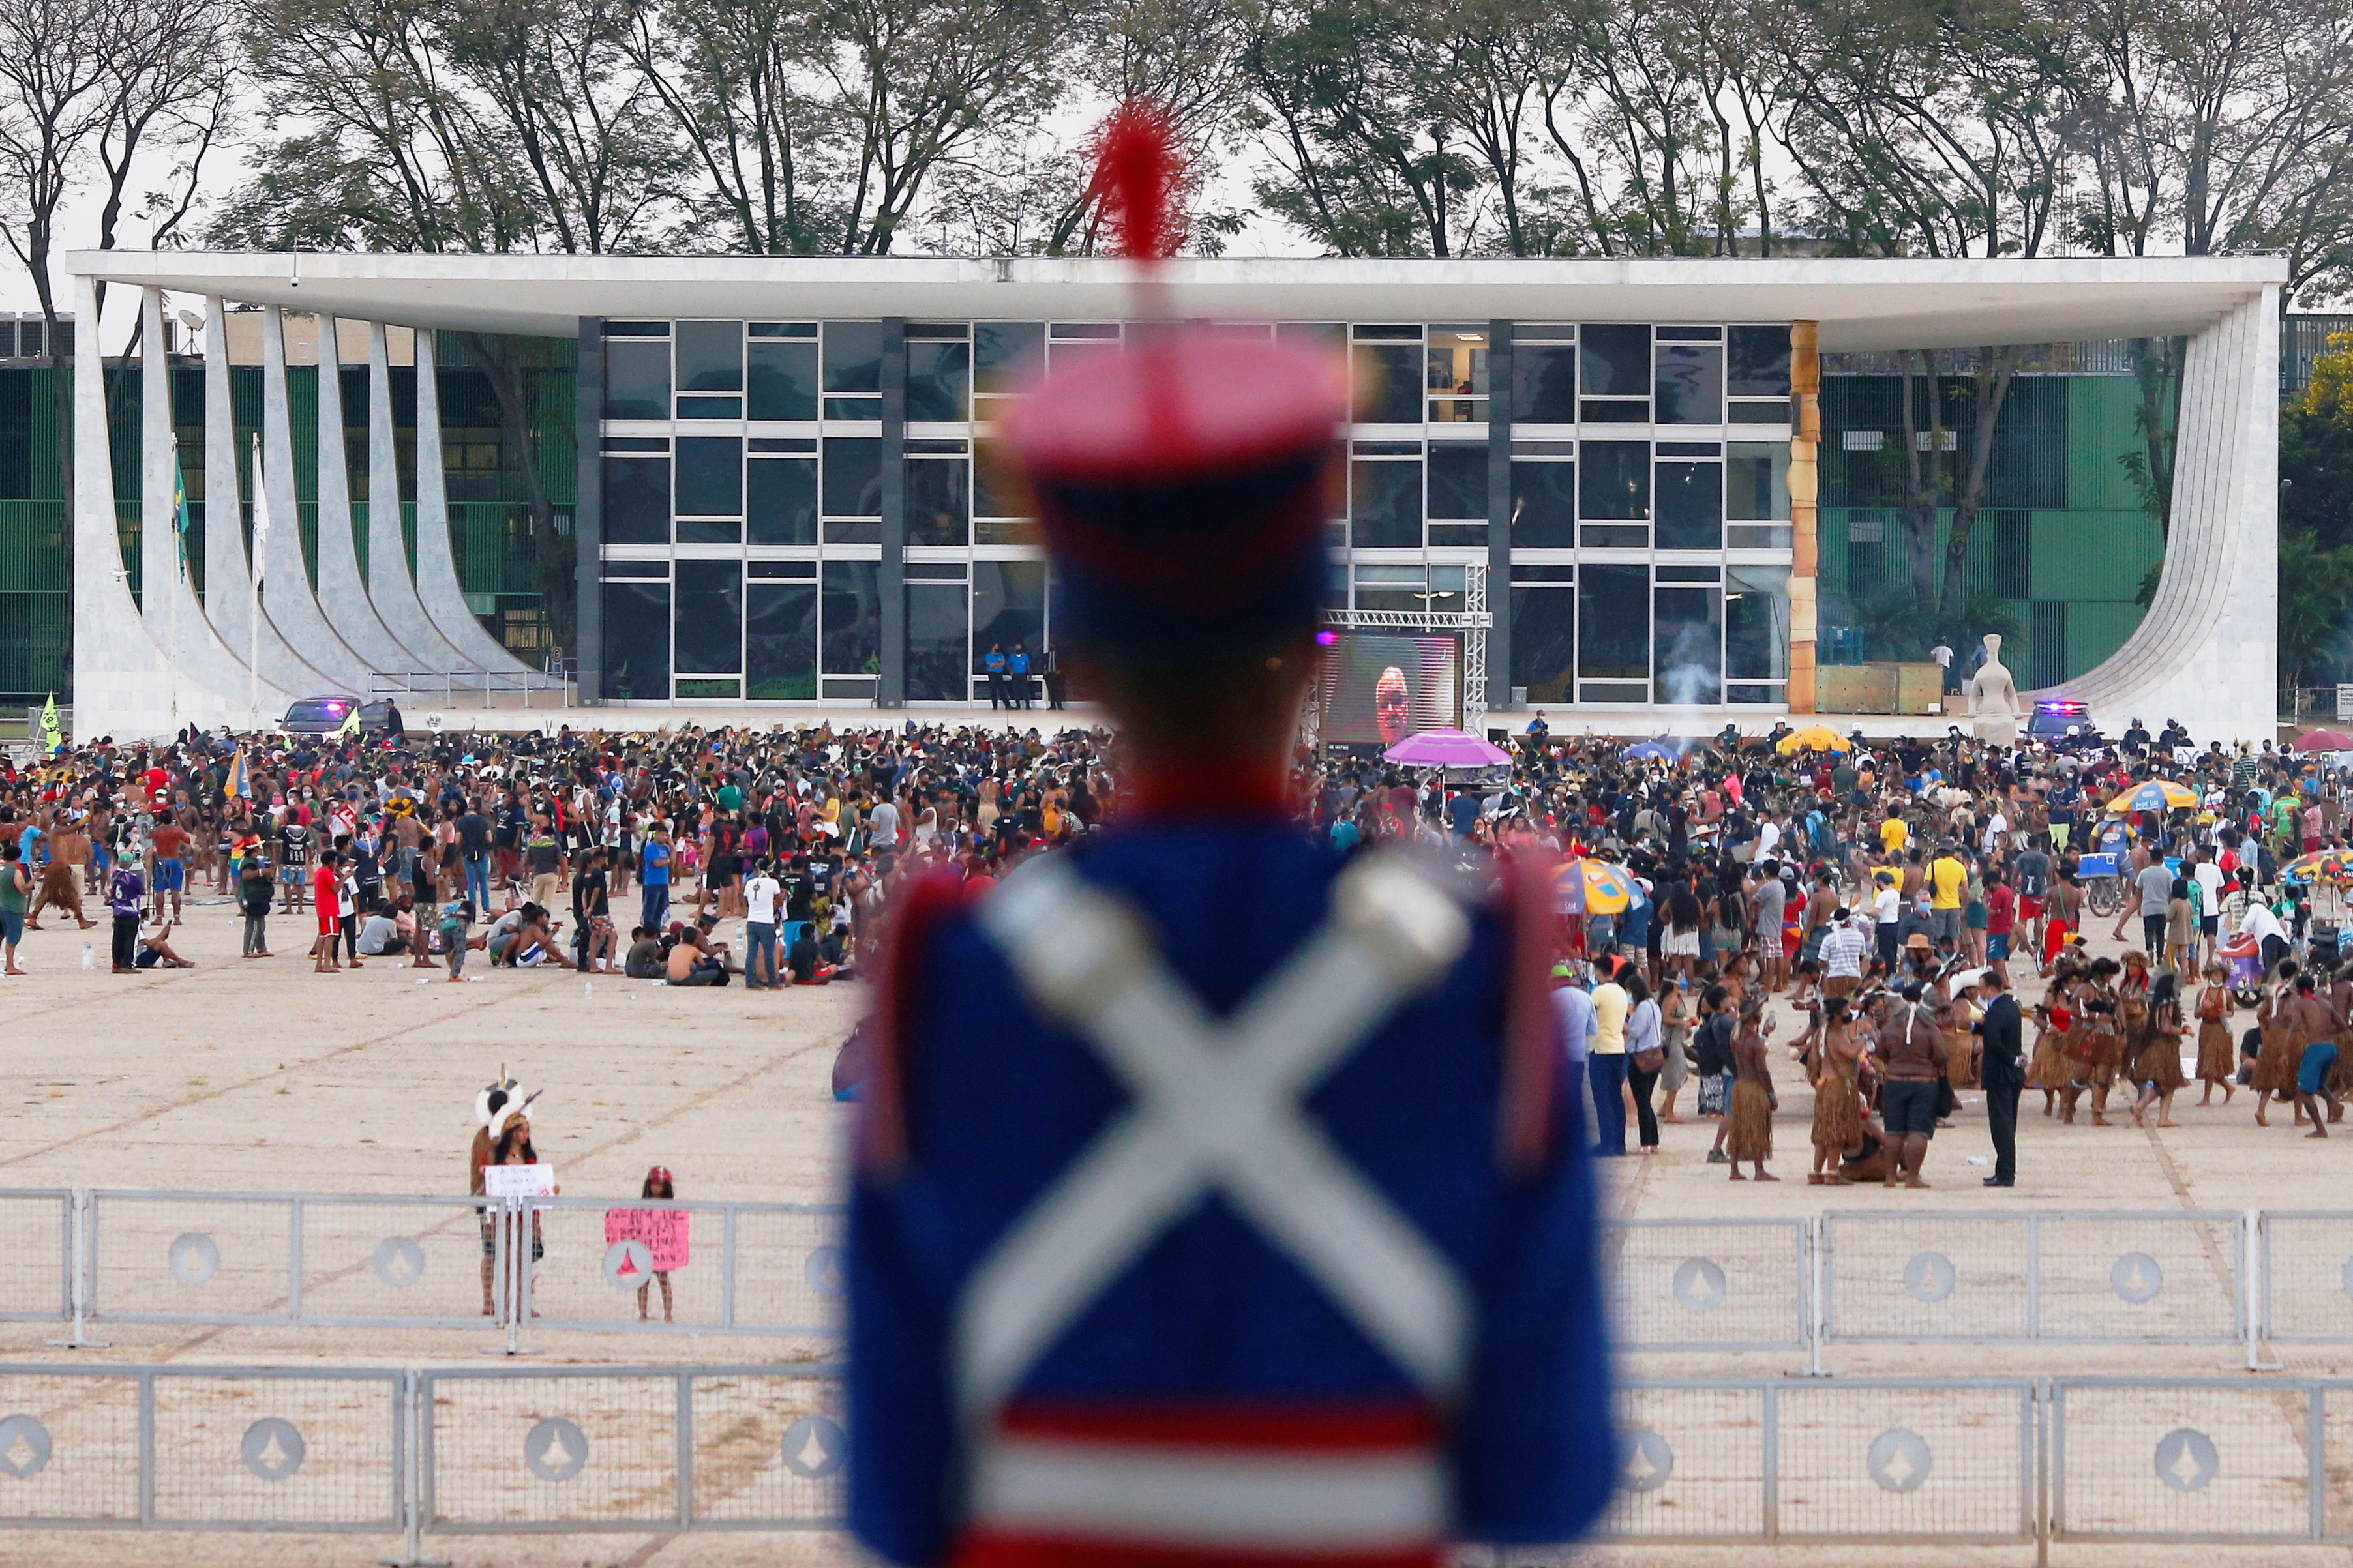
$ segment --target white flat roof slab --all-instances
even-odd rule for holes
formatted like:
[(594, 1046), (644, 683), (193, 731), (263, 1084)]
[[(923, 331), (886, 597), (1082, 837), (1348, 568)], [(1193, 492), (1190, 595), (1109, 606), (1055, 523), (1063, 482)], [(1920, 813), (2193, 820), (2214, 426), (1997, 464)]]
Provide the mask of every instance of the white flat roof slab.
[[(1237, 258), (1176, 259), (1166, 271), (1179, 315), (1255, 320), (1819, 321), (1823, 350), (1841, 352), (2193, 334), (2288, 276), (2283, 257), (1999, 259), (1868, 258), (1378, 259)], [(74, 275), (419, 327), (573, 336), (579, 317), (1114, 319), (1133, 312), (1130, 266), (1112, 258), (762, 258), (76, 251), (66, 261)]]

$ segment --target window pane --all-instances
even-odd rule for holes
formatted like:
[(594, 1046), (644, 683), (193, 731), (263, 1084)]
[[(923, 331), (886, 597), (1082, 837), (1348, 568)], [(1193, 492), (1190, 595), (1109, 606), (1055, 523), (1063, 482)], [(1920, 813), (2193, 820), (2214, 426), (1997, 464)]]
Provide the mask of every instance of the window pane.
[(1572, 589), (1514, 588), (1511, 589), (1511, 686), (1525, 687), (1530, 703), (1565, 703), (1573, 700), (1574, 639), (1576, 595)]
[(1022, 515), (1018, 481), (1008, 466), (1009, 459), (999, 443), (987, 440), (976, 440), (974, 449), (972, 510), (975, 517), (1017, 517)]
[(740, 673), (743, 622), (743, 569), (741, 562), (683, 560), (672, 563), (677, 587), (674, 611), (675, 673), (681, 675)]
[(751, 458), (746, 467), (746, 516), (749, 543), (762, 545), (795, 545), (817, 543), (818, 460), (813, 458)]
[(1577, 348), (1572, 345), (1516, 344), (1512, 353), (1513, 418), (1515, 422), (1574, 424), (1577, 420)]
[(1366, 423), (1422, 423), (1419, 360), (1423, 352), (1419, 344), (1380, 345), (1358, 343), (1353, 347), (1355, 419)]
[(1727, 393), (1733, 397), (1788, 397), (1791, 393), (1790, 348), (1788, 330), (1781, 326), (1735, 326), (1728, 329)]
[(829, 393), (880, 393), (881, 385), (881, 322), (878, 321), (826, 321), (823, 342), (824, 390)]
[(965, 584), (960, 584), (909, 583), (906, 586), (906, 696), (913, 700), (965, 700), (969, 695)]
[(1485, 520), (1488, 515), (1488, 451), (1483, 446), (1449, 443), (1430, 445), (1428, 457), (1428, 513), (1431, 519)]
[(603, 502), (603, 536), (607, 543), (653, 544), (669, 542), (670, 535), (670, 459), (667, 457), (608, 457), (602, 458)]
[(830, 517), (881, 518), (881, 440), (871, 437), (836, 437), (824, 440), (822, 490), (824, 514)]
[(1033, 669), (1043, 645), (1045, 596), (1045, 566), (1043, 562), (975, 562), (972, 566), (973, 605), (972, 672), (979, 673), (987, 648), (997, 644), (1009, 652), (1017, 643), (1026, 645), (1033, 657)]
[(668, 700), (670, 693), (670, 586), (667, 582), (607, 582), (603, 584), (603, 643), (602, 695), (608, 700)]
[(1725, 665), (1729, 679), (1787, 679), (1788, 642), (1788, 570), (1779, 566), (1727, 567), (1725, 585)]
[(1722, 465), (1707, 462), (1662, 461), (1656, 466), (1655, 547), (1662, 549), (1719, 549), (1723, 545)]
[(680, 516), (741, 516), (743, 509), (742, 438), (734, 437), (681, 437), (677, 441), (677, 510)]
[(1651, 390), (1651, 332), (1648, 324), (1602, 324), (1579, 327), (1580, 373), (1586, 396), (1648, 397)]
[(1721, 700), (1721, 589), (1712, 584), (1704, 586), (1661, 586), (1655, 592), (1653, 701), (1678, 705), (1713, 704)]
[(969, 463), (963, 459), (913, 459), (906, 463), (906, 521), (908, 542), (921, 545), (962, 546), (969, 542), (968, 512)]
[(1565, 462), (1514, 462), (1510, 466), (1513, 494), (1511, 540), (1514, 546), (1545, 548), (1571, 548), (1576, 543), (1576, 463)]
[(1450, 394), (1485, 395), (1489, 391), (1487, 333), (1482, 329), (1432, 327), (1429, 332), (1425, 362), (1427, 388), (1432, 395)]
[(916, 421), (964, 421), (969, 417), (971, 346), (962, 342), (917, 341), (907, 343), (908, 376), (905, 418)]
[(747, 345), (748, 380), (748, 417), (765, 420), (815, 420), (818, 416), (818, 344), (806, 341), (754, 340)]
[(1649, 569), (1642, 564), (1581, 564), (1576, 591), (1578, 603), (1578, 666), (1581, 679), (1647, 679), (1649, 672)]
[(1727, 449), (1725, 518), (1735, 521), (1788, 521), (1790, 516), (1787, 480), (1789, 450), (1784, 443), (1732, 443)]
[(1351, 463), (1351, 539), (1357, 548), (1419, 548), (1422, 542), (1421, 464), (1409, 461), (1361, 462)]
[(1034, 369), (1043, 359), (1044, 322), (976, 322), (973, 343), (975, 378), (979, 391), (988, 393), (1010, 391), (1018, 375)]
[(606, 343), (606, 389), (603, 416), (607, 419), (639, 419), (664, 420), (670, 417), (670, 350), (668, 341), (608, 340)]
[(743, 354), (744, 334), (741, 321), (681, 321), (676, 323), (677, 367), (677, 390), (681, 392), (741, 392), (744, 386)]
[(753, 581), (746, 585), (745, 656), (746, 697), (753, 700), (790, 700), (813, 699), (816, 695), (816, 668), (818, 592), (815, 584)]
[(837, 675), (874, 674), (879, 672), (879, 596), (877, 584), (879, 562), (827, 562), (822, 563), (822, 671)]
[(1580, 516), (1589, 521), (1641, 521), (1650, 517), (1651, 457), (1647, 442), (1588, 441), (1581, 443)]
[(1661, 424), (1723, 424), (1723, 349), (1714, 344), (1660, 344), (1656, 353), (1655, 421)]

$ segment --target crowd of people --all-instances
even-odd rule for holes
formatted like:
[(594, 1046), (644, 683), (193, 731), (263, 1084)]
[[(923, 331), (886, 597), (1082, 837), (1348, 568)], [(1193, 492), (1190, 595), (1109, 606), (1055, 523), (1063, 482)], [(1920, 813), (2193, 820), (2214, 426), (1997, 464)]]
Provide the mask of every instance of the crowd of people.
[[(1991, 750), (1966, 738), (1792, 743), (1787, 732), (1668, 744), (1553, 736), (1540, 715), (1514, 742), (1510, 763), (1475, 773), (1408, 770), (1338, 747), (1296, 754), (1293, 795), (1303, 826), (1343, 851), (1405, 839), (1475, 864), (1493, 851), (1532, 847), (1560, 858), (1557, 998), (1604, 1154), (1655, 1150), (1694, 1085), (1692, 1114), (1715, 1123), (1710, 1158), (1739, 1179), (1767, 1178), (1778, 1100), (1769, 1047), (1778, 1033), (1814, 1090), (1812, 1182), (1921, 1182), (1926, 1143), (1968, 1089), (2042, 1090), (2046, 1116), (2171, 1123), (2176, 1092), (2252, 1089), (2259, 1125), (2284, 1099), (2295, 1124), (2324, 1137), (2353, 1083), (2353, 966), (2336, 968), (2334, 883), (2295, 864), (2345, 842), (2348, 784), (2327, 759), (2131, 731), (2112, 748)], [(764, 989), (855, 976), (896, 891), (935, 867), (985, 886), (1022, 853), (1083, 837), (1117, 813), (1122, 769), (1115, 736), (906, 722), (889, 727), (438, 733), (369, 740), (188, 732), (170, 745), (83, 744), (8, 774), (0, 807), (0, 935), (16, 974), (22, 931), (111, 920), (115, 972), (189, 964), (173, 941), (193, 892), (235, 901), (248, 962), (270, 958), (270, 920), (301, 921), (317, 973), (390, 960), (465, 979), (468, 963)], [(2156, 781), (2171, 792), (2149, 810), (2111, 804)], [(1994, 1183), (2015, 1174), (2000, 1126)], [(2090, 952), (2104, 926), (2121, 955)]]

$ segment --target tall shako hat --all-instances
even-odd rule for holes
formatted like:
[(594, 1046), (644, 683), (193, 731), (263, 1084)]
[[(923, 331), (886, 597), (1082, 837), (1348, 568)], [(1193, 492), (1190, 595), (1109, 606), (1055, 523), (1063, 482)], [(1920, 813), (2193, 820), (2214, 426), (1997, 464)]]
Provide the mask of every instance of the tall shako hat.
[(1105, 127), (1093, 187), (1138, 269), (1139, 316), (1124, 353), (1086, 355), (1035, 382), (1007, 424), (1008, 447), (1034, 500), (1058, 573), (1057, 636), (1073, 646), (1127, 663), (1154, 663), (1248, 655), (1313, 628), (1328, 568), (1324, 545), (1324, 484), (1346, 403), (1342, 365), (1271, 340), (1223, 337), (1168, 321), (1157, 270), (1178, 237), (1171, 209), (1180, 174), (1166, 120), (1148, 106), (1130, 102)]

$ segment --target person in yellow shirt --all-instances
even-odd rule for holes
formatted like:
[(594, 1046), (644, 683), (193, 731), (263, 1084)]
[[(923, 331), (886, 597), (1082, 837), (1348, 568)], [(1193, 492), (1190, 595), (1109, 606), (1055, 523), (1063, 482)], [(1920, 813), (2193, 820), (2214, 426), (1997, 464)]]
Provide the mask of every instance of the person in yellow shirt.
[(1892, 810), (1880, 826), (1879, 832), (1884, 853), (1891, 858), (1900, 858), (1907, 847), (1909, 838), (1908, 828), (1899, 814)]
[(1968, 868), (1950, 844), (1942, 845), (1929, 868), (1930, 913), (1935, 939), (1945, 952), (1955, 951), (1965, 939), (1963, 897), (1968, 880)]

